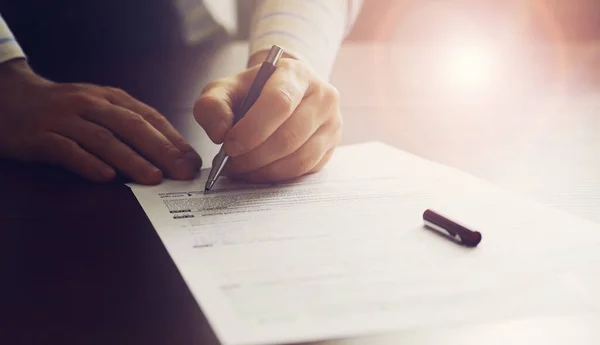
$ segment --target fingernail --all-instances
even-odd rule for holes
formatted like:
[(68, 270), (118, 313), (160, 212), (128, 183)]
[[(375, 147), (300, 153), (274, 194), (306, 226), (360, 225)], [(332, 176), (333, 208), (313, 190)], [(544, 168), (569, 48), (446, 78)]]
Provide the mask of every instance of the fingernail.
[(147, 183), (151, 184), (158, 183), (162, 180), (162, 173), (158, 168), (154, 167), (147, 170), (145, 174)]
[(182, 147), (180, 147), (180, 150), (186, 154), (188, 154), (188, 153), (196, 156), (199, 157), (198, 153), (195, 150), (191, 145), (187, 144), (186, 144)]
[(99, 172), (101, 178), (105, 180), (112, 180), (116, 175), (116, 173), (112, 168), (108, 167), (103, 167)]
[(202, 162), (201, 157), (194, 151), (189, 151), (184, 154), (184, 158), (187, 160), (188, 160), (193, 163), (195, 170), (197, 170), (201, 168)]

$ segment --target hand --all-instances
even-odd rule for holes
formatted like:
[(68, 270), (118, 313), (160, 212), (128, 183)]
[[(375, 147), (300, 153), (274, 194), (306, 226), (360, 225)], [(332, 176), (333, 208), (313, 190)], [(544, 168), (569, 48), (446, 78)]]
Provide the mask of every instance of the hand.
[(201, 159), (166, 119), (150, 107), (138, 101), (119, 89), (86, 84), (58, 84), (44, 79), (34, 73), (22, 59), (0, 65), (0, 156), (26, 161), (44, 162), (62, 166), (92, 181), (102, 182), (114, 179), (117, 170), (142, 185), (159, 183), (165, 174), (174, 179), (190, 179), (201, 166)]
[(204, 129), (212, 141), (217, 144), (224, 143), (224, 148), (230, 159), (224, 172), (227, 176), (252, 182), (260, 183), (285, 181), (318, 171), (327, 163), (341, 138), (342, 120), (339, 109), (337, 90), (330, 84), (320, 79), (312, 69), (303, 62), (289, 58), (283, 58), (279, 62), (276, 70), (267, 82), (255, 104), (241, 120), (232, 128), (234, 110), (240, 105), (247, 93), (265, 55), (254, 58), (256, 65), (235, 76), (215, 81), (205, 87), (194, 106), (194, 114), (197, 121)]

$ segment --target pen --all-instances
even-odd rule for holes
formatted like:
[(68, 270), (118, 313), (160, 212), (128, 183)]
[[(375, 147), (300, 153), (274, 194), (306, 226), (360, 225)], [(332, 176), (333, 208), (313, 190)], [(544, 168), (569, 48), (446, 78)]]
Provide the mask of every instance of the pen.
[(423, 214), (423, 219), (426, 227), (446, 235), (455, 240), (459, 243), (471, 247), (475, 247), (480, 243), (482, 236), (480, 232), (469, 229), (463, 225), (459, 224), (436, 212), (428, 208)]
[[(234, 112), (234, 116), (233, 125), (243, 118), (248, 111), (254, 104), (258, 98), (265, 84), (275, 70), (278, 61), (282, 55), (283, 51), (279, 46), (273, 45), (268, 54), (265, 60), (262, 64), (246, 96), (237, 112)], [(219, 177), (229, 158), (225, 152), (222, 145), (220, 149), (213, 161), (213, 165), (209, 174), (205, 187), (205, 191), (209, 191), (214, 185)]]

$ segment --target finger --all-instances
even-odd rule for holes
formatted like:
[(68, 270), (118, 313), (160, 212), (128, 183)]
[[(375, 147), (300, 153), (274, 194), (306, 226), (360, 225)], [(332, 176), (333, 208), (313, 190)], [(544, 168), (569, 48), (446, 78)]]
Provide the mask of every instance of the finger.
[(89, 180), (96, 182), (107, 182), (113, 180), (117, 173), (109, 166), (93, 155), (83, 149), (75, 142), (67, 138), (55, 133), (48, 133), (46, 139), (41, 141), (40, 150), (34, 155), (37, 155), (36, 160), (47, 163), (61, 166)]
[(221, 144), (224, 140), (227, 133), (232, 126), (234, 115), (233, 111), (235, 105), (240, 104), (245, 96), (245, 91), (250, 88), (251, 82), (250, 76), (256, 74), (257, 69), (252, 69), (236, 78), (230, 79), (223, 79), (209, 84), (202, 90), (201, 94), (195, 103), (193, 112), (196, 120), (214, 143)]
[(324, 124), (326, 118), (320, 110), (320, 106), (312, 96), (308, 96), (298, 107), (291, 117), (284, 122), (266, 141), (255, 149), (245, 154), (232, 158), (228, 166), (227, 173), (240, 174), (256, 170), (291, 154), (305, 144), (316, 131), (319, 128)]
[(337, 130), (332, 135), (329, 124), (320, 128), (305, 144), (292, 154), (259, 169), (242, 175), (236, 176), (236, 178), (257, 183), (280, 182), (293, 179), (303, 175), (309, 172), (321, 162), (327, 152), (335, 146), (341, 136), (341, 131)]
[(94, 154), (116, 169), (136, 182), (143, 184), (155, 184), (160, 182), (163, 176), (160, 170), (138, 154), (118, 139), (107, 129), (94, 123), (85, 121), (76, 121), (69, 126), (58, 131), (58, 133), (76, 142), (85, 149)]
[[(106, 105), (83, 114), (83, 118), (109, 130), (113, 132), (126, 144), (130, 146), (150, 161), (169, 176), (175, 179), (190, 179), (194, 177), (199, 168), (196, 156), (189, 153), (184, 153), (173, 145), (167, 138), (140, 115), (125, 108), (107, 103)], [(104, 136), (108, 136), (105, 132), (97, 128), (90, 133), (95, 141), (100, 141)], [(120, 162), (121, 166), (127, 162)], [(124, 158), (122, 154), (119, 158)]]
[(183, 137), (172, 125), (166, 118), (153, 108), (142, 102), (134, 98), (121, 89), (107, 88), (109, 91), (107, 98), (111, 103), (130, 110), (146, 119), (149, 123), (159, 131), (176, 147), (182, 152), (189, 155), (190, 159), (196, 160), (197, 169), (201, 168), (202, 161), (199, 155)]
[(280, 63), (281, 67), (276, 70), (266, 83), (260, 95), (255, 103), (241, 120), (228, 132), (224, 147), (230, 157), (236, 157), (251, 151), (263, 143), (289, 118), (307, 93), (313, 77), (309, 73), (307, 68), (298, 63), (287, 62), (283, 59)]

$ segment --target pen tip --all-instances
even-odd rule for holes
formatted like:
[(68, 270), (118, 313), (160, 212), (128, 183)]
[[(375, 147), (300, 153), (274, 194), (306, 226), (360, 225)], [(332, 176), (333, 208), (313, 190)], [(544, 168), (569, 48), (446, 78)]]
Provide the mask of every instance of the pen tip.
[(215, 180), (210, 180), (206, 183), (205, 188), (205, 192), (209, 192), (211, 190), (215, 183)]

